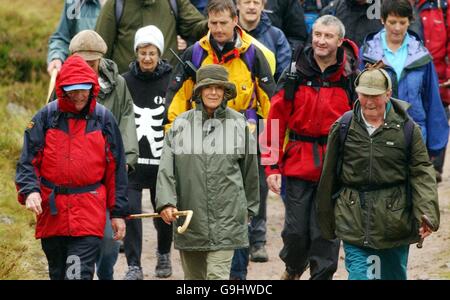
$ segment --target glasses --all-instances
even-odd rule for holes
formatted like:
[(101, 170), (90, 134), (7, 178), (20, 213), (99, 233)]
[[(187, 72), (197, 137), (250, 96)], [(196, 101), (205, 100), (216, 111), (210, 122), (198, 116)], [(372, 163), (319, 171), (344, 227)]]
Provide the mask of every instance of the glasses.
[(158, 55), (158, 54), (159, 53), (155, 52), (151, 51), (153, 52), (138, 52), (138, 55), (141, 57), (145, 57), (149, 56), (150, 57), (154, 57)]

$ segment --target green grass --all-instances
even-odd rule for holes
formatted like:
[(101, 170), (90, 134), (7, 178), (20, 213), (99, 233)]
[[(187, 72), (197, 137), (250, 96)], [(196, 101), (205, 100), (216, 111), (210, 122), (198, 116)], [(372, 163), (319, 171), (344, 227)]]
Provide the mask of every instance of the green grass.
[(34, 237), (34, 216), (17, 202), (17, 193), (14, 185), (15, 167), (22, 148), (23, 132), (28, 122), (35, 113), (45, 102), (49, 77), (46, 71), (46, 58), (48, 37), (56, 28), (64, 1), (56, 0), (41, 0), (37, 1), (21, 0), (12, 1), (0, 0), (0, 153), (0, 279), (36, 279), (47, 278), (45, 266), (45, 258), (39, 243)]

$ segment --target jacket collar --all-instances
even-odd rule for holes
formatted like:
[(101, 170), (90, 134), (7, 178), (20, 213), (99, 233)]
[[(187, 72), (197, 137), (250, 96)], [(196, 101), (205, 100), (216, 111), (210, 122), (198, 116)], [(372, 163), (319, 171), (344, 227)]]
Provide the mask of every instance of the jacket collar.
[[(427, 49), (423, 45), (420, 39), (417, 34), (412, 31), (408, 30), (409, 38), (408, 44), (407, 46), (408, 56), (405, 63), (405, 68), (409, 68), (421, 66), (429, 63), (432, 59)], [(364, 43), (361, 49), (361, 53), (362, 59), (371, 62), (375, 62), (382, 59), (385, 64), (389, 66), (389, 62), (385, 59), (383, 49), (382, 42), (381, 33), (384, 29), (376, 33), (369, 34), (366, 38)]]

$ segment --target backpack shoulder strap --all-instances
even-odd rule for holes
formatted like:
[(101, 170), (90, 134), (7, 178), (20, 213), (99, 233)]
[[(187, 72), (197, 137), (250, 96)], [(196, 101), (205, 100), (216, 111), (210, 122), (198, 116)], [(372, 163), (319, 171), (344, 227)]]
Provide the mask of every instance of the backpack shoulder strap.
[(106, 116), (106, 110), (105, 106), (102, 105), (98, 103), (96, 103), (95, 109), (95, 113), (97, 117), (97, 119), (101, 121), (102, 128), (106, 127), (105, 126)]
[(124, 4), (124, 0), (116, 0), (115, 3), (115, 15), (116, 25), (117, 29), (120, 23), (123, 12)]
[(349, 128), (353, 116), (353, 112), (352, 110), (345, 112), (342, 116), (339, 122), (339, 151), (337, 165), (336, 170), (337, 174), (337, 178), (340, 178), (341, 172), (342, 172), (343, 158), (345, 143), (347, 136)]
[(199, 41), (198, 41), (194, 43), (192, 53), (192, 57), (191, 59), (193, 64), (197, 69), (200, 68), (205, 51), (204, 50), (200, 45)]
[(56, 99), (55, 101), (51, 101), (46, 107), (47, 108), (46, 123), (44, 126), (45, 130), (55, 127), (58, 117), (57, 118), (58, 106)]
[(353, 112), (352, 110), (345, 112), (341, 119), (339, 123), (339, 131), (340, 147), (343, 149), (348, 132), (349, 127), (353, 116)]

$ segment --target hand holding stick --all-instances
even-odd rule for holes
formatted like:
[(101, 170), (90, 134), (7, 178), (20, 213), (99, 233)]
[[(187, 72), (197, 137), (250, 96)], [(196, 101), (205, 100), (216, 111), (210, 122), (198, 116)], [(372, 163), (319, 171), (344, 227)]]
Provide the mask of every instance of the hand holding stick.
[[(186, 216), (186, 218), (182, 226), (178, 226), (177, 231), (179, 234), (183, 234), (186, 230), (190, 223), (191, 219), (193, 215), (193, 211), (191, 210), (187, 210), (185, 211), (178, 211), (173, 214), (176, 216)], [(156, 213), (148, 213), (146, 214), (138, 214), (130, 215), (126, 218), (128, 219), (149, 218), (157, 218), (162, 216)]]

